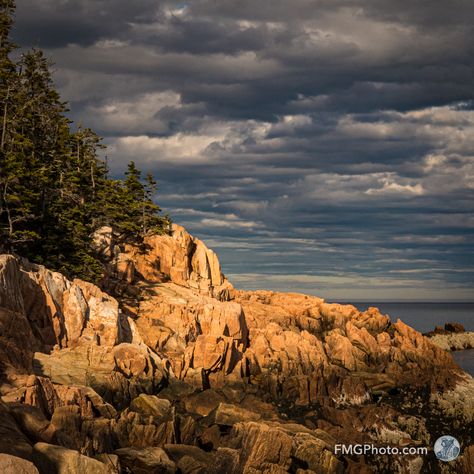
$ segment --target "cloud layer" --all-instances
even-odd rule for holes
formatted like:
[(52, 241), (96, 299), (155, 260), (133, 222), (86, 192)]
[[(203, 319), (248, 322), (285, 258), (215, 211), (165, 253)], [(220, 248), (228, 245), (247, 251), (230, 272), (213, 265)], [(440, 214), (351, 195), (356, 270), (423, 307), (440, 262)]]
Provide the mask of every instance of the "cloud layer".
[(105, 139), (112, 168), (119, 175), (130, 158), (154, 173), (161, 184), (159, 203), (179, 222), (210, 243), (220, 255), (225, 271), (238, 286), (297, 290), (337, 299), (470, 299), (474, 278), (473, 238), (474, 150), (474, 8), (471, 0), (442, 1), (374, 0), (304, 0), (265, 2), (206, 1), (172, 2), (109, 0), (23, 0), (18, 6), (15, 36), (19, 45), (45, 47), (56, 63), (56, 79), (64, 99), (70, 101), (72, 118), (97, 130)]

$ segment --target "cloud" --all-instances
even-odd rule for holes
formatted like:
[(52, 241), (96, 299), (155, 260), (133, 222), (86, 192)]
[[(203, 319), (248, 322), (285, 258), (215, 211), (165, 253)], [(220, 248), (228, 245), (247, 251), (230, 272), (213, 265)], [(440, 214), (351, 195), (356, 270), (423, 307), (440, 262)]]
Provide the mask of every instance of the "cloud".
[(390, 178), (382, 178), (381, 181), (382, 187), (378, 188), (371, 188), (366, 191), (365, 190), (366, 194), (373, 195), (388, 194), (417, 195), (422, 195), (425, 191), (422, 185), (418, 183), (413, 185), (407, 184), (403, 185), (391, 180)]
[(64, 99), (70, 101), (72, 120), (92, 127), (103, 135), (112, 172), (119, 176), (131, 158), (158, 177), (160, 203), (172, 216), (200, 237), (211, 242), (220, 255), (224, 268), (239, 286), (291, 289), (345, 298), (465, 298), (473, 283), (474, 183), (474, 90), (471, 83), (474, 64), (474, 13), (471, 0), (441, 1), (422, 2), (403, 0), (341, 0), (250, 2), (196, 0), (192, 2), (103, 0), (23, 0), (18, 6), (15, 39), (22, 47), (43, 46), (56, 62), (55, 78)]

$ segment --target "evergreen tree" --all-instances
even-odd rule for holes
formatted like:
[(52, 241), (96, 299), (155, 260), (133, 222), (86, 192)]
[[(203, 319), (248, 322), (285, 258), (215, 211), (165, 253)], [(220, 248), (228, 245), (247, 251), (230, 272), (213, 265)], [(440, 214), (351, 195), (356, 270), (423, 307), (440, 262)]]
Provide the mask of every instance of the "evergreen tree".
[(156, 183), (150, 174), (143, 183), (140, 171), (132, 161), (127, 168), (125, 180), (113, 180), (108, 177), (107, 165), (98, 157), (102, 147), (100, 139), (92, 130), (80, 127), (77, 131), (71, 130), (71, 123), (66, 116), (67, 109), (55, 89), (50, 70), (50, 64), (40, 50), (29, 51), (16, 63), (9, 58), (15, 47), (9, 39), (14, 9), (14, 1), (0, 0), (0, 117), (2, 121), (0, 151), (0, 251), (17, 252), (33, 261), (44, 264), (65, 274), (93, 281), (100, 279), (103, 267), (91, 247), (91, 235), (102, 225), (111, 225), (122, 240), (140, 244), (148, 234), (166, 232), (169, 226), (169, 218), (160, 216), (160, 208), (152, 201), (156, 191)]
[(9, 35), (13, 22), (13, 16), (15, 9), (15, 4), (13, 0), (0, 0), (0, 69), (2, 72), (0, 79), (0, 116), (2, 120), (0, 150), (3, 150), (4, 146), (7, 120), (9, 110), (8, 106), (12, 104), (12, 91), (13, 79), (16, 73), (16, 67), (9, 57), (10, 53), (15, 49), (15, 45), (9, 40)]
[(165, 232), (169, 223), (169, 218), (160, 216), (161, 208), (153, 202), (153, 198), (156, 193), (156, 183), (150, 173), (148, 173), (144, 184), (143, 182), (141, 172), (136, 166), (133, 160), (128, 165), (121, 195), (121, 203), (126, 205), (121, 208), (121, 217), (117, 216), (115, 223), (115, 227), (118, 231), (132, 240), (139, 243), (149, 234)]
[(154, 202), (154, 198), (157, 193), (158, 185), (151, 173), (147, 173), (144, 187), (145, 191), (142, 216), (142, 235), (145, 236), (149, 234), (162, 233), (166, 231), (170, 222), (169, 216), (160, 216), (161, 208)]

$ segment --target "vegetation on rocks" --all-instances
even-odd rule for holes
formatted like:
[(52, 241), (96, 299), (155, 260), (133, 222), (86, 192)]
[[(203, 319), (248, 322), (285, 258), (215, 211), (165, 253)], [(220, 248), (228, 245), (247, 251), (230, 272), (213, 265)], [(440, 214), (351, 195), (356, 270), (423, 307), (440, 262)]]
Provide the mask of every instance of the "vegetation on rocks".
[(102, 266), (91, 246), (91, 235), (97, 228), (105, 225), (112, 226), (124, 241), (140, 243), (146, 235), (165, 232), (169, 225), (169, 219), (160, 215), (160, 208), (153, 201), (157, 185), (150, 174), (144, 179), (133, 161), (129, 163), (125, 180), (110, 178), (107, 163), (98, 156), (102, 148), (101, 139), (89, 128), (74, 129), (66, 114), (68, 110), (55, 88), (50, 71), (50, 63), (41, 50), (34, 49), (23, 54), (16, 60), (10, 59), (16, 48), (9, 38), (16, 3), (11, 0), (2, 0), (0, 4), (0, 252), (16, 253), (73, 277), (96, 281), (102, 276)]

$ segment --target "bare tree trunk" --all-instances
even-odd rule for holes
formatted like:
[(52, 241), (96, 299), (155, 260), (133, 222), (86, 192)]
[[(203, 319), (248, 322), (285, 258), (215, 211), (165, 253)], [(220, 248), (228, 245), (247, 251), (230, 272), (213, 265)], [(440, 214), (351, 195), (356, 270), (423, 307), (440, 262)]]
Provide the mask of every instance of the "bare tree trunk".
[(10, 94), (10, 87), (8, 87), (6, 96), (4, 109), (3, 120), (2, 132), (0, 148), (2, 152), (4, 149), (5, 142), (6, 136), (7, 113), (8, 113), (8, 102)]
[(62, 200), (64, 197), (63, 179), (63, 173), (64, 172), (60, 171), (60, 195)]
[(8, 225), (8, 233), (9, 237), (11, 237), (13, 233), (13, 221), (11, 216), (11, 212), (9, 207), (7, 199), (8, 185), (8, 181), (6, 181), (3, 194), (3, 201), (5, 206), (5, 210), (7, 215)]
[(95, 198), (95, 191), (96, 185), (95, 180), (94, 167), (94, 163), (91, 159), (91, 177), (93, 193), (93, 198)]
[(77, 171), (80, 172), (80, 142), (78, 139), (77, 144)]
[[(2, 190), (0, 200), (0, 219), (4, 212), (4, 203), (3, 194), (3, 190)], [(2, 188), (0, 185), (0, 189), (2, 189)]]

